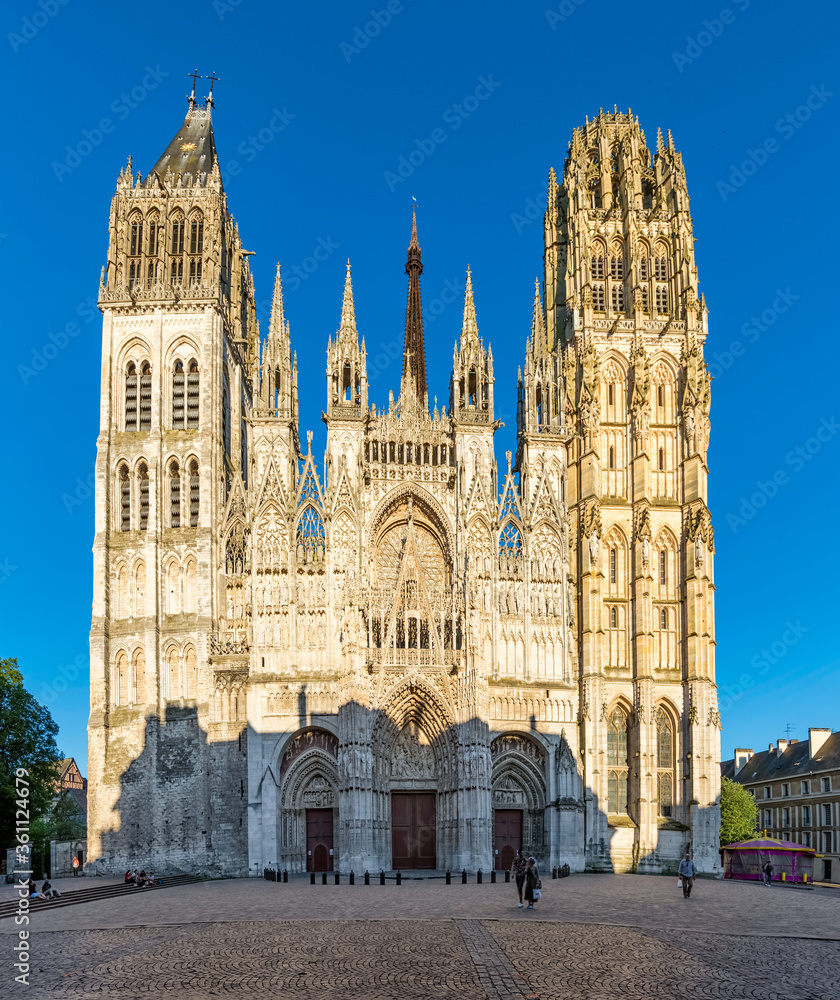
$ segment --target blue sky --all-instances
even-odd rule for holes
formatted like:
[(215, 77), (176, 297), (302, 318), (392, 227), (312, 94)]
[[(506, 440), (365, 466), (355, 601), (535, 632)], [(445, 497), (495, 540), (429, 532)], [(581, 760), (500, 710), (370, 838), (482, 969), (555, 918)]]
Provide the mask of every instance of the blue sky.
[(6, 195), (0, 218), (0, 253), (7, 282), (2, 396), (7, 429), (6, 488), (0, 492), (0, 656), (18, 656), (30, 690), (49, 706), (60, 726), (60, 747), (85, 767), (93, 523), (90, 482), (98, 428), (101, 328), (95, 301), (106, 250), (109, 201), (127, 156), (145, 175), (181, 125), (191, 70), (218, 75), (214, 126), (230, 204), (254, 266), (259, 303), (267, 310), (276, 260), (287, 274), (286, 311), (300, 364), (301, 428), (314, 430), (316, 454), (323, 450), (324, 350), (339, 321), (345, 258), (352, 260), (358, 324), (368, 343), (372, 403), (397, 388), (406, 291), (404, 269), (412, 195), (418, 199), (430, 393), (446, 401), (452, 345), (459, 333), (465, 268), (471, 264), (480, 334), (494, 346), (499, 460), (515, 440), (515, 377), (529, 331), (534, 277), (542, 272), (542, 207), (549, 166), (561, 170), (571, 130), (603, 108), (633, 109), (652, 144), (658, 127), (671, 130), (686, 167), (701, 284), (711, 312), (706, 355), (714, 374), (709, 499), (716, 530), (716, 614), (724, 757), (737, 745), (760, 748), (793, 724), (793, 737), (804, 738), (809, 725), (838, 726), (837, 533), (827, 529), (838, 497), (837, 331), (828, 236), (837, 207), (831, 184), (837, 161), (837, 8), (825, 3), (669, 3), (523, 2), (514, 7), (429, 2), (269, 4), (251, 0), (146, 1), (140, 10), (103, 2), (28, 0), (3, 9), (6, 155), (0, 163)]

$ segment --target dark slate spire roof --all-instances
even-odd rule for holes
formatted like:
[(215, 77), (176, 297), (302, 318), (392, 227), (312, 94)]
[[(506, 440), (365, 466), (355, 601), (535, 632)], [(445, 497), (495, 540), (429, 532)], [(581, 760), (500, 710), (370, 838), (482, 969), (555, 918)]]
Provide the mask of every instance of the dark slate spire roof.
[(211, 118), (212, 100), (208, 99), (205, 107), (199, 107), (191, 96), (188, 112), (183, 124), (155, 165), (152, 172), (163, 178), (169, 170), (174, 174), (191, 174), (195, 183), (205, 184), (217, 158)]
[(413, 212), (411, 241), (408, 250), (408, 257), (405, 270), (409, 277), (409, 285), (406, 318), (403, 370), (403, 380), (408, 372), (412, 376), (418, 401), (423, 404), (426, 392), (426, 370), (421, 298), (420, 291), (420, 276), (423, 272), (420, 249), (417, 236), (416, 207)]

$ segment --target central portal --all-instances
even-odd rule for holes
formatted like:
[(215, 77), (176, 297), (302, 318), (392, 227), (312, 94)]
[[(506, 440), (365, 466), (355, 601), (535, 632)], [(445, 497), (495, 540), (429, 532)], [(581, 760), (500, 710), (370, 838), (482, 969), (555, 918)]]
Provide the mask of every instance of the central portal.
[(394, 869), (436, 869), (436, 811), (435, 792), (414, 793), (394, 792), (392, 796), (392, 864)]

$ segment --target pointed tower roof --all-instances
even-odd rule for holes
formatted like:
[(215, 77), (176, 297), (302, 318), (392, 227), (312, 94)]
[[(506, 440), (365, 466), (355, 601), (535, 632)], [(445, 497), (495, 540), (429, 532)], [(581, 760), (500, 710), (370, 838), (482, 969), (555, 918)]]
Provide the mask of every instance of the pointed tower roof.
[(286, 332), (286, 323), (284, 313), (284, 308), (282, 287), (281, 268), (279, 261), (276, 266), (276, 271), (271, 312), (269, 326), (269, 337), (285, 336)]
[(411, 241), (408, 250), (406, 269), (409, 279), (408, 300), (407, 304), (402, 384), (406, 384), (406, 374), (410, 374), (418, 401), (423, 402), (427, 391), (421, 296), (420, 291), (420, 276), (423, 272), (420, 249), (417, 237), (416, 206), (413, 210)]
[(468, 265), (467, 273), (461, 343), (461, 351), (479, 347), (478, 331), (471, 275), (471, 271)]
[(183, 123), (155, 165), (152, 172), (162, 178), (169, 170), (174, 174), (191, 174), (196, 182), (204, 183), (218, 161), (213, 132), (211, 114), (213, 105), (212, 98), (208, 97), (204, 107), (199, 107), (195, 99), (194, 87), (189, 99), (188, 111)]
[(347, 260), (346, 270), (339, 335), (344, 332), (352, 334), (354, 338), (357, 337), (357, 332), (351, 274), (351, 270), (350, 259)]
[(539, 279), (535, 279), (535, 290), (533, 308), (531, 341), (535, 355), (540, 356), (549, 353), (543, 309), (541, 298)]

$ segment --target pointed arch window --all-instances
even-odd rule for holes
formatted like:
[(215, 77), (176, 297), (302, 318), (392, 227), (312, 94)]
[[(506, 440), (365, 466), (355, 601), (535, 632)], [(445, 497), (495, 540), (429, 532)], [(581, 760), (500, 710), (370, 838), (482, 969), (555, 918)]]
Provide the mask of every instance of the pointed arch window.
[(129, 574), (128, 567), (123, 564), (118, 570), (116, 582), (116, 590), (114, 604), (117, 618), (127, 618), (130, 614), (130, 603)]
[(138, 424), (138, 378), (136, 366), (133, 362), (129, 362), (126, 370), (125, 393), (125, 431), (136, 431)]
[(168, 659), (168, 663), (166, 691), (168, 700), (177, 700), (180, 696), (180, 679), (179, 658), (177, 648), (173, 647), (169, 650)]
[(297, 541), (306, 544), (313, 544), (319, 547), (323, 547), (325, 539), (325, 531), (323, 521), (317, 510), (312, 505), (307, 505), (299, 520), (297, 530)]
[(675, 759), (674, 736), (674, 726), (670, 714), (660, 706), (656, 711), (655, 718), (657, 737), (656, 762), (657, 766), (657, 788), (660, 816), (668, 818), (674, 816), (674, 765)]
[(142, 218), (138, 216), (134, 216), (131, 221), (129, 227), (129, 256), (135, 257), (141, 255), (143, 251), (143, 223)]
[(617, 550), (615, 547), (611, 547), (609, 551), (609, 561), (610, 583), (615, 585), (617, 582)]
[(663, 549), (659, 552), (659, 578), (660, 585), (665, 586), (667, 585), (667, 551)]
[(624, 279), (624, 255), (623, 246), (620, 241), (616, 240), (611, 244), (610, 259), (610, 266), (611, 278), (615, 281), (619, 281)]
[(117, 656), (114, 664), (113, 679), (112, 702), (116, 705), (126, 704), (128, 700), (129, 684), (129, 663), (127, 654), (122, 650)]
[(667, 608), (661, 608), (660, 611), (660, 630), (667, 631), (668, 627), (668, 623), (669, 613)]
[(139, 379), (139, 430), (144, 431), (151, 429), (152, 401), (152, 372), (150, 362), (144, 361), (141, 366), (141, 373)]
[(615, 469), (615, 450), (614, 446), (610, 446), (608, 456), (608, 465), (609, 469)]
[(628, 810), (628, 720), (626, 714), (620, 709), (615, 709), (608, 718), (607, 731), (608, 798), (608, 813), (613, 814), (626, 814)]
[(610, 609), (610, 629), (618, 629), (618, 611), (617, 607), (613, 606)]
[(131, 526), (131, 485), (128, 468), (126, 464), (121, 464), (117, 472), (119, 503), (119, 530), (125, 532), (130, 530)]
[(199, 523), (200, 503), (200, 482), (198, 461), (192, 460), (189, 465), (189, 521), (190, 527), (197, 527)]
[(604, 247), (600, 242), (595, 242), (592, 247), (592, 280), (604, 280), (605, 274)]
[(197, 693), (198, 679), (197, 656), (195, 648), (190, 645), (185, 652), (185, 673), (184, 696), (187, 698), (197, 698)]
[(190, 429), (195, 429), (199, 427), (199, 419), (200, 401), (199, 392), (200, 386), (198, 361), (191, 359), (186, 379), (186, 426)]
[(142, 618), (145, 614), (146, 567), (144, 562), (140, 561), (136, 567), (134, 577), (134, 605), (135, 617)]
[(141, 463), (137, 470), (138, 486), (138, 526), (140, 530), (148, 530), (150, 495), (149, 476), (148, 469), (145, 463)]
[(195, 559), (190, 558), (185, 565), (184, 576), (184, 611), (187, 613), (193, 613), (197, 611), (196, 603), (197, 595), (196, 591), (197, 585), (197, 569)]
[(522, 547), (521, 535), (518, 528), (513, 522), (509, 521), (502, 530), (500, 537), (500, 554), (516, 557), (520, 555)]
[(183, 429), (185, 425), (185, 392), (186, 376), (182, 360), (176, 360), (174, 364), (172, 386), (172, 428), (177, 429)]
[(660, 447), (658, 451), (658, 467), (660, 471), (664, 471), (665, 467), (665, 457), (664, 448)]
[(203, 254), (203, 232), (204, 226), (203, 219), (200, 215), (195, 217), (191, 220), (190, 227), (190, 248), (189, 252), (192, 254)]
[(169, 470), (169, 485), (170, 527), (175, 528), (180, 528), (181, 524), (181, 480), (180, 469), (178, 461), (174, 460), (170, 463)]
[(668, 313), (669, 309), (669, 300), (667, 285), (657, 284), (656, 289), (656, 307), (657, 313), (662, 314)]
[(172, 221), (171, 228), (171, 236), (170, 251), (172, 255), (182, 255), (184, 251), (185, 229), (185, 222), (183, 216), (175, 216)]
[(642, 281), (648, 281), (650, 277), (648, 250), (645, 243), (638, 243), (639, 267), (639, 279)]
[(612, 299), (612, 307), (615, 312), (623, 312), (625, 309), (625, 298), (623, 285), (619, 284), (613, 284), (611, 289)]
[(654, 266), (654, 276), (657, 281), (666, 281), (668, 278), (668, 254), (667, 247), (662, 243), (657, 243), (655, 247)]
[(190, 258), (189, 267), (189, 285), (192, 286), (201, 284), (202, 278), (202, 259), (198, 257)]
[(590, 207), (594, 209), (598, 209), (602, 207), (602, 202), (600, 186), (599, 182), (597, 180), (593, 180), (590, 184)]
[(137, 650), (132, 659), (132, 664), (130, 684), (130, 693), (129, 698), (131, 704), (142, 704), (145, 696), (145, 653), (141, 650)]
[(158, 220), (157, 216), (152, 216), (148, 223), (148, 237), (147, 252), (149, 256), (157, 256), (158, 252)]

